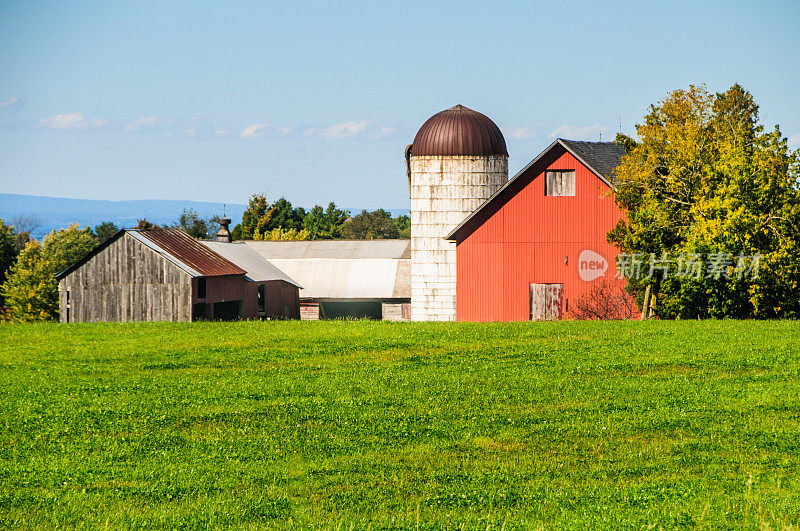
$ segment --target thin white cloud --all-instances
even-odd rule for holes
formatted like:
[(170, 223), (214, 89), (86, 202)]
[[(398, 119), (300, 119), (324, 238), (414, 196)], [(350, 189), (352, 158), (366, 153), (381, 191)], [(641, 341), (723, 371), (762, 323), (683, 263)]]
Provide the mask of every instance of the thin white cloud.
[(398, 133), (397, 128), (392, 126), (378, 126), (370, 133), (370, 137), (374, 139), (382, 139), (387, 138), (393, 136)]
[(12, 97), (4, 101), (0, 101), (0, 110), (14, 110), (20, 108), (24, 104), (24, 100), (20, 98), (16, 97)]
[(387, 138), (395, 135), (399, 132), (395, 126), (374, 125), (371, 121), (364, 120), (359, 122), (351, 121), (345, 122), (325, 127), (318, 126), (307, 128), (304, 132), (305, 136), (311, 136), (330, 141), (356, 138), (361, 137), (377, 140)]
[(293, 133), (294, 127), (290, 125), (281, 125), (260, 123), (246, 126), (240, 133), (240, 137), (244, 139), (257, 139), (268, 135), (272, 136), (287, 135)]
[(138, 132), (144, 129), (149, 129), (159, 123), (159, 119), (158, 116), (145, 116), (137, 119), (129, 123), (124, 127), (124, 131), (128, 133)]
[(598, 124), (581, 126), (566, 125), (562, 125), (547, 136), (551, 139), (556, 138), (564, 138), (572, 140), (580, 140), (597, 141), (601, 138), (601, 133), (605, 133), (611, 129), (610, 127)]
[(366, 120), (361, 121), (350, 121), (328, 126), (300, 126), (263, 123), (254, 123), (243, 128), (238, 135), (242, 138), (250, 140), (268, 137), (288, 136), (295, 135), (317, 138), (330, 141), (358, 138), (383, 139), (398, 134), (398, 129), (393, 126), (377, 126)]
[(516, 127), (504, 131), (505, 136), (513, 140), (526, 140), (531, 139), (535, 137), (535, 133), (533, 129), (528, 127)]
[(168, 138), (194, 138), (205, 137), (209, 136), (205, 129), (200, 130), (196, 127), (189, 126), (184, 128), (171, 130), (166, 132), (165, 137)]
[(45, 129), (66, 131), (69, 130), (82, 130), (102, 127), (108, 124), (108, 121), (104, 119), (88, 119), (81, 113), (66, 113), (51, 117), (43, 118), (39, 121), (39, 125)]
[(333, 125), (323, 129), (318, 135), (326, 140), (336, 140), (352, 138), (366, 132), (368, 127), (371, 125), (368, 121), (354, 122), (350, 121)]

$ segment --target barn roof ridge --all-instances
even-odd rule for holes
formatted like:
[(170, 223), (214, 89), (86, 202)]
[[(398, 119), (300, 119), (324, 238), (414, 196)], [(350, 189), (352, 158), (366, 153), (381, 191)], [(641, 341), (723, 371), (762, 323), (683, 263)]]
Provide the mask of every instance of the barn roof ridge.
[(613, 177), (613, 171), (620, 163), (625, 151), (623, 147), (613, 142), (595, 142), (577, 141), (557, 138), (529, 163), (518, 172), (477, 208), (467, 216), (444, 237), (445, 240), (454, 240), (457, 233), (481, 211), (498, 197), (513, 183), (538, 162), (557, 145), (561, 146), (612, 189), (616, 186)]

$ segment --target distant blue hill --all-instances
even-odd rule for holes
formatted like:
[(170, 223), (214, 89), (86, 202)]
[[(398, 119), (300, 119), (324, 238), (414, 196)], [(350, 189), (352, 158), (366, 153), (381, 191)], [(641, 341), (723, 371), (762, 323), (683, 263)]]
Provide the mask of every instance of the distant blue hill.
[[(33, 231), (33, 236), (39, 239), (52, 230), (61, 228), (76, 222), (82, 226), (95, 226), (105, 221), (110, 221), (120, 227), (135, 227), (139, 219), (145, 218), (149, 221), (159, 225), (172, 224), (176, 222), (184, 209), (192, 209), (202, 218), (216, 217), (223, 213), (223, 203), (190, 201), (184, 200), (138, 200), (116, 201), (76, 199), (12, 194), (0, 194), (0, 218), (7, 221), (18, 216), (31, 216), (36, 218), (40, 225)], [(235, 224), (240, 222), (246, 206), (242, 204), (224, 204), (225, 213)], [(408, 214), (409, 209), (387, 209), (394, 216)], [(347, 208), (352, 214), (360, 213), (362, 208)]]

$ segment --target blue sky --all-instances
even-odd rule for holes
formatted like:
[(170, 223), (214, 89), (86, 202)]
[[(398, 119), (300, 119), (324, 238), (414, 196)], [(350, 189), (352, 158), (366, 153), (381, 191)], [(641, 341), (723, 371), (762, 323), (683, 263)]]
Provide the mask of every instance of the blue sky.
[(619, 128), (630, 133), (650, 105), (672, 90), (706, 82), (709, 90), (724, 90), (737, 81), (754, 94), (766, 126), (778, 124), (796, 148), (800, 142), (800, 2), (642, 2), (349, 2), (11, 2), (0, 0), (0, 192), (112, 200), (156, 198), (244, 203), (256, 191), (307, 206), (332, 200), (342, 206), (404, 208), (408, 203), (403, 151), (424, 119), (459, 102), (484, 113), (498, 123), (507, 138), (512, 175), (557, 136), (586, 140), (611, 139)]

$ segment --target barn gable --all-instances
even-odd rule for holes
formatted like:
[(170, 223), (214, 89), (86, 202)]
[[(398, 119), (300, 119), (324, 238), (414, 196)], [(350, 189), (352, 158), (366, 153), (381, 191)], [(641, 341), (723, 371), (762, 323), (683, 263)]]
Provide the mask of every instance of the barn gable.
[(613, 172), (620, 162), (625, 153), (623, 147), (611, 142), (589, 142), (565, 140), (557, 139), (478, 208), (452, 229), (445, 239), (455, 241), (462, 241), (478, 227), (500, 209), (513, 197), (528, 185), (547, 168), (551, 168), (565, 153), (569, 154), (607, 187), (613, 188), (614, 184)]
[(191, 320), (192, 275), (126, 231), (120, 231), (71, 267), (58, 275), (59, 285), (60, 321), (65, 322), (136, 321), (154, 320), (185, 321)]

